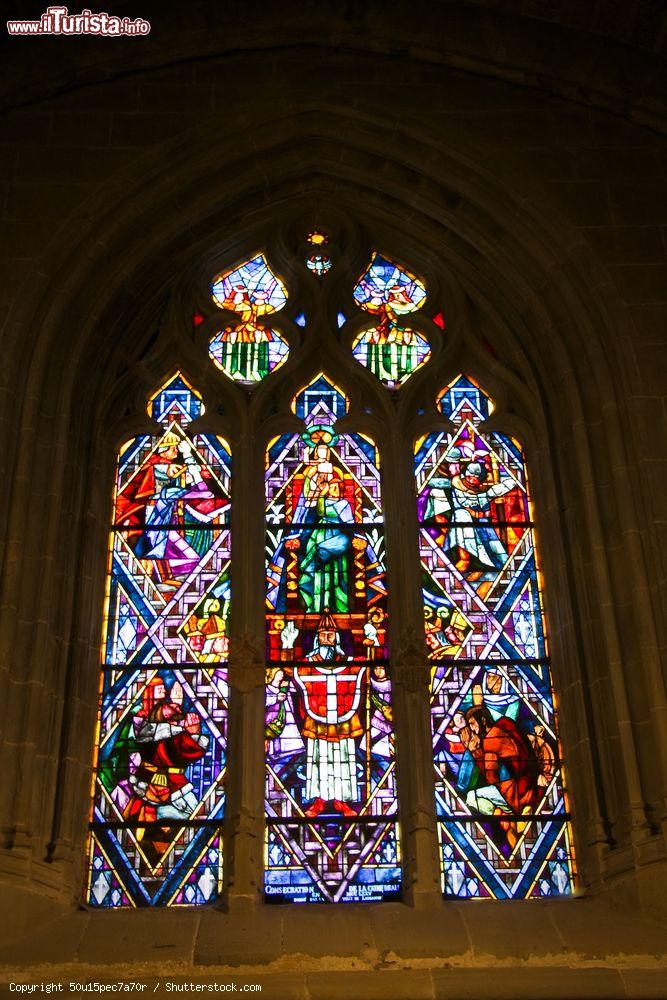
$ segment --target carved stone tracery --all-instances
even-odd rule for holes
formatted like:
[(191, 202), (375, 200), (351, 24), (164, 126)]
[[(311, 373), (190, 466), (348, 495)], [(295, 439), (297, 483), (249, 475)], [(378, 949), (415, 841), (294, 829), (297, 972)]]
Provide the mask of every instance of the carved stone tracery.
[(255, 634), (248, 632), (230, 635), (229, 678), (230, 686), (243, 694), (247, 694), (264, 684), (264, 659), (260, 651)]
[(411, 695), (415, 695), (428, 689), (430, 684), (430, 667), (423, 632), (420, 634), (415, 626), (409, 626), (399, 635), (396, 650), (392, 657), (393, 663), (393, 675), (397, 684), (401, 686)]

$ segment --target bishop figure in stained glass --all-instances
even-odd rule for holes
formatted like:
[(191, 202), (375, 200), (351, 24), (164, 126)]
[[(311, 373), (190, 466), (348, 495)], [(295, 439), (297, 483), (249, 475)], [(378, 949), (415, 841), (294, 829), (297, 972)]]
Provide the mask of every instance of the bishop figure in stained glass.
[(269, 449), (267, 477), (267, 657), (270, 664), (266, 689), (267, 785), (267, 869), (265, 890), (269, 900), (316, 901), (379, 899), (397, 894), (399, 881), (391, 694), (386, 641), (386, 594), (379, 476), (375, 447), (360, 435), (339, 435), (333, 426), (348, 406), (343, 395), (321, 375), (296, 398), (295, 409), (307, 425), (303, 433), (280, 437)]

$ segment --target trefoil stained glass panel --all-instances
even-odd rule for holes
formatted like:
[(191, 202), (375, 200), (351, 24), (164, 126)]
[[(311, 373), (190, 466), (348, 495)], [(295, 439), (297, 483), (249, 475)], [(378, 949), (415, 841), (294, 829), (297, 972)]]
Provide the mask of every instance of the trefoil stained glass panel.
[(209, 347), (209, 354), (215, 365), (223, 371), (227, 377), (247, 387), (254, 386), (282, 365), (289, 353), (288, 343), (278, 329), (265, 325), (261, 320), (282, 309), (287, 300), (287, 289), (272, 271), (264, 255), (259, 254), (237, 267), (219, 274), (214, 280), (212, 286), (213, 299), (218, 306), (238, 314), (239, 322), (225, 327), (212, 338)]
[(353, 292), (355, 300), (360, 308), (374, 316), (377, 323), (359, 332), (352, 345), (352, 353), (356, 360), (370, 371), (388, 388), (397, 389), (429, 360), (431, 352), (428, 341), (418, 332), (404, 325), (400, 317), (420, 309), (425, 300), (426, 290), (423, 281), (375, 252), (368, 267), (356, 283)]

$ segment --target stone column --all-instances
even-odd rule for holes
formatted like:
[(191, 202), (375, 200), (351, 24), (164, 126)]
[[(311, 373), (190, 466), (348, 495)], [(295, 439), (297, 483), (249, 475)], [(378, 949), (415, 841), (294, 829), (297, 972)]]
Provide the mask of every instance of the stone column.
[(430, 672), (424, 636), (420, 569), (416, 523), (416, 508), (411, 441), (397, 419), (392, 436), (381, 448), (388, 568), (390, 652), (392, 667), (398, 786), (404, 871), (404, 900), (411, 905), (421, 907), (441, 905), (440, 872), (437, 846), (430, 710)]
[(72, 609), (71, 580), (77, 552), (76, 505), (80, 500), (81, 474), (74, 476), (68, 462), (68, 415), (59, 387), (36, 392), (27, 399), (21, 428), (16, 430), (20, 440), (3, 570), (1, 659), (8, 669), (0, 671), (0, 703), (2, 707), (0, 762), (3, 780), (0, 792), (0, 871), (10, 879), (31, 880), (44, 892), (53, 894), (59, 890), (61, 873), (46, 861), (46, 846), (51, 836), (60, 743), (64, 687)]
[(251, 908), (261, 900), (263, 870), (264, 814), (264, 762), (263, 758), (264, 706), (264, 596), (265, 586), (264, 559), (264, 465), (263, 444), (248, 433), (246, 424), (245, 432), (235, 440), (233, 451), (232, 524), (232, 606), (229, 672), (230, 690), (225, 855), (224, 865), (227, 903), (230, 908)]

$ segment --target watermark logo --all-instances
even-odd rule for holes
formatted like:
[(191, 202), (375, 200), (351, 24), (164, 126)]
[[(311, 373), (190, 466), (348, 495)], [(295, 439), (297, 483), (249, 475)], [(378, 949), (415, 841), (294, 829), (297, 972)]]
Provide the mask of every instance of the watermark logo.
[(10, 36), (87, 35), (111, 37), (144, 36), (150, 34), (151, 26), (147, 20), (140, 18), (133, 19), (109, 14), (105, 12), (95, 13), (88, 9), (84, 9), (78, 14), (70, 14), (66, 6), (49, 6), (39, 20), (17, 20), (7, 21), (7, 29)]

